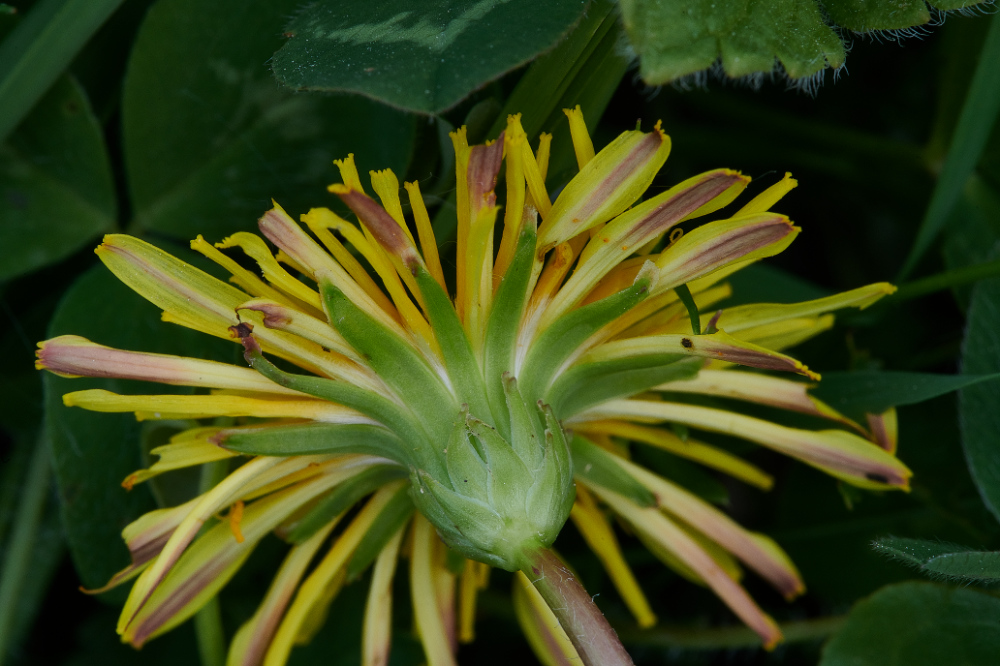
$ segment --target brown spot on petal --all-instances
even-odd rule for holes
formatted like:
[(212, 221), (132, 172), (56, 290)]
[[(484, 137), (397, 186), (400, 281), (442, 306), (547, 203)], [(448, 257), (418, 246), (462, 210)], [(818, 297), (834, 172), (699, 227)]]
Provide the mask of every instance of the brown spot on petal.
[(502, 163), (504, 142), (504, 133), (501, 133), (497, 140), (489, 145), (476, 145), (471, 148), (467, 173), (469, 192), (469, 197), (472, 219), (476, 217), (479, 210), (485, 206), (492, 206), (495, 202), (495, 196), (493, 192)]
[(237, 325), (228, 328), (233, 338), (243, 339), (251, 335), (253, 327), (250, 323), (242, 322)]
[(689, 349), (693, 347), (693, 342), (688, 338), (682, 338), (681, 341), (682, 346)]

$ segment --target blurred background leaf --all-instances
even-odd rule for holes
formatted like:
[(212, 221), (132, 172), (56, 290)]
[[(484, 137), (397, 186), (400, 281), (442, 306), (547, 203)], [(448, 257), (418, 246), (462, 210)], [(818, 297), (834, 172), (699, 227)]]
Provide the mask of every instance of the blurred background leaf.
[(977, 551), (950, 543), (894, 537), (885, 537), (875, 541), (872, 546), (876, 551), (891, 558), (912, 566), (929, 576), (969, 584), (991, 584), (1000, 581), (1000, 552), (985, 551)]
[(295, 217), (314, 206), (329, 205), (334, 198), (323, 187), (338, 177), (332, 161), (356, 152), (360, 170), (388, 168), (404, 174), (413, 148), (415, 118), (358, 97), (297, 95), (280, 88), (268, 71), (268, 60), (281, 43), (279, 27), (300, 4), (293, 0), (225, 0), (207, 4), (194, 0), (161, 0), (150, 9), (131, 53), (123, 94), (123, 152), (132, 206), (132, 232), (152, 231), (188, 241), (200, 233), (214, 242), (235, 231), (252, 227), (274, 198)]
[(117, 205), (111, 168), (101, 129), (80, 86), (71, 77), (61, 77), (28, 117), (0, 148), (0, 193), (5, 205), (0, 208), (0, 282), (60, 260), (115, 226)]
[(404, 5), (353, 0), (321, 0), (308, 6), (290, 23), (285, 34), (290, 39), (273, 58), (274, 74), (283, 84), (297, 90), (356, 92), (403, 109), (435, 114), (453, 106), (476, 89), (552, 47), (580, 17), (587, 3), (583, 0), (551, 0), (543, 4), (529, 0), (480, 1), (473, 3), (450, 0), (413, 0)]
[[(962, 389), (960, 403), (960, 418), (963, 442), (970, 469), (986, 504), (995, 515), (1000, 519), (1000, 456), (996, 455), (1000, 447), (1000, 388), (996, 383), (985, 383)], [(962, 372), (975, 373), (1000, 372), (1000, 279), (994, 278), (978, 284), (974, 289), (968, 313), (968, 325), (963, 345)]]
[(820, 666), (938, 666), (942, 664), (961, 664), (965, 666), (985, 666), (995, 663), (1000, 644), (1000, 599), (971, 589), (951, 588), (938, 584), (912, 582), (886, 587), (857, 605), (849, 616), (846, 626), (825, 646)]

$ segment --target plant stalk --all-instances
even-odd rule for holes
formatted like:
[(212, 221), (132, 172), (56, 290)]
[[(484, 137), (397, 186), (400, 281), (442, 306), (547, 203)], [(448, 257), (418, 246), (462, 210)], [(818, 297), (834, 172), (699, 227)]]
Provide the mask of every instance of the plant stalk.
[(575, 576), (550, 549), (539, 549), (527, 555), (522, 570), (539, 592), (555, 615), (576, 649), (585, 666), (632, 666), (633, 662), (614, 630)]

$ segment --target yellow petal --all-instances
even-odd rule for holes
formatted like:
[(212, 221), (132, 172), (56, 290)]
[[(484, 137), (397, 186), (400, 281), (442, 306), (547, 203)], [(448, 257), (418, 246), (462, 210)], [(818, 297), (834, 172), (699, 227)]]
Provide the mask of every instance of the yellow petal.
[(713, 222), (700, 226), (686, 234), (662, 252), (655, 262), (662, 276), (652, 290), (654, 294), (703, 277), (734, 263), (751, 261), (781, 253), (793, 240), (800, 231), (786, 217), (774, 214), (757, 214)]
[(670, 140), (657, 124), (652, 134), (635, 131), (624, 132), (590, 160), (566, 186), (548, 212), (541, 211), (544, 222), (539, 230), (538, 244), (540, 251), (544, 251), (616, 216), (637, 201), (649, 186), (670, 152)]
[(414, 532), (413, 551), (411, 559), (411, 593), (416, 626), (429, 666), (452, 666), (456, 663), (449, 636), (439, 610), (439, 603), (434, 583), (433, 558), (434, 542), (438, 540), (433, 527), (421, 514), (417, 513), (414, 519)]
[(675, 224), (700, 211), (709, 212), (725, 205), (747, 186), (749, 179), (734, 171), (720, 169), (691, 178), (619, 215), (593, 236), (580, 256), (577, 268), (554, 300), (542, 324), (543, 327), (578, 303), (614, 268), (649, 242), (658, 238)]
[(625, 560), (613, 531), (587, 490), (578, 484), (576, 501), (571, 510), (571, 518), (590, 548), (599, 559), (611, 578), (613, 583), (641, 628), (648, 628), (656, 624), (656, 618), (631, 569)]
[(586, 125), (580, 105), (578, 105), (573, 109), (563, 109), (564, 114), (568, 117), (571, 136), (578, 166), (579, 169), (583, 169), (595, 156), (595, 150)]
[(380, 514), (385, 505), (394, 495), (404, 482), (389, 483), (375, 493), (346, 529), (337, 539), (333, 546), (299, 588), (294, 600), (284, 617), (269, 648), (264, 662), (264, 666), (280, 666), (286, 663), (292, 647), (309, 617), (324, 600), (323, 596), (337, 575), (343, 575), (345, 567), (358, 544)]
[(171, 438), (171, 443), (152, 449), (151, 454), (158, 456), (158, 461), (147, 469), (139, 470), (126, 478), (122, 485), (128, 489), (135, 485), (165, 472), (226, 459), (238, 455), (219, 446), (210, 439), (224, 429), (213, 427), (205, 427), (186, 431)]
[(883, 282), (872, 284), (830, 296), (805, 302), (790, 304), (749, 304), (724, 310), (718, 322), (719, 327), (731, 333), (736, 333), (752, 327), (758, 327), (796, 318), (811, 317), (835, 311), (842, 308), (853, 307), (864, 309), (886, 296), (895, 292), (897, 288), (888, 283)]
[(790, 559), (782, 552), (776, 554), (774, 547), (765, 547), (749, 532), (723, 513), (692, 494), (641, 467), (623, 459), (617, 462), (631, 475), (656, 495), (658, 506), (689, 525), (723, 547), (768, 581), (789, 600), (804, 592), (804, 585), (797, 571), (790, 563)]
[(365, 610), (362, 638), (362, 666), (388, 666), (391, 643), (392, 617), (392, 584), (405, 526), (402, 526), (383, 548), (376, 559), (370, 588)]
[(227, 666), (260, 666), (275, 631), (288, 604), (309, 564), (334, 527), (339, 523), (340, 515), (320, 529), (306, 541), (293, 547), (288, 553), (272, 582), (265, 597), (252, 617), (241, 626), (231, 642), (227, 658)]
[(743, 588), (721, 569), (717, 563), (704, 551), (692, 537), (656, 509), (640, 507), (622, 496), (599, 487), (592, 487), (594, 491), (620, 516), (635, 529), (688, 565), (730, 608), (745, 623), (759, 635), (767, 648), (771, 648), (782, 640), (781, 632), (771, 618), (761, 610)]
[(878, 446), (855, 435), (841, 430), (808, 431), (783, 426), (729, 411), (689, 405), (641, 400), (612, 400), (591, 409), (581, 415), (580, 420), (607, 418), (625, 418), (649, 422), (667, 421), (744, 438), (793, 457), (858, 487), (884, 490), (893, 489), (908, 490), (911, 472), (903, 463)]
[(676, 455), (699, 463), (722, 472), (763, 490), (769, 490), (773, 485), (773, 478), (757, 467), (721, 449), (705, 444), (690, 437), (684, 440), (666, 429), (639, 425), (625, 421), (592, 421), (581, 423), (576, 427), (583, 434), (597, 433), (614, 436), (651, 445)]
[(545, 666), (578, 666), (582, 661), (572, 643), (556, 617), (540, 593), (521, 571), (514, 574), (513, 593), (514, 609), (520, 626), (539, 661)]
[(183, 419), (217, 417), (300, 418), (332, 423), (359, 423), (376, 424), (373, 420), (351, 409), (322, 400), (275, 397), (270, 399), (245, 397), (230, 395), (146, 395), (138, 396), (122, 395), (99, 389), (71, 392), (63, 396), (63, 404), (100, 412), (135, 412), (138, 420)]
[(791, 177), (791, 173), (786, 172), (781, 180), (758, 195), (738, 211), (737, 216), (747, 214), (762, 213), (767, 211), (790, 191), (798, 185), (797, 181)]
[(104, 264), (123, 282), (142, 296), (163, 310), (174, 315), (191, 326), (218, 337), (228, 338), (228, 327), (237, 324), (234, 308), (241, 302), (248, 300), (247, 294), (193, 267), (152, 245), (136, 238), (118, 234), (106, 235), (96, 252)]
[[(293, 486), (249, 505), (243, 514), (241, 524), (243, 540), (234, 537), (227, 522), (221, 522), (199, 538), (180, 557), (170, 557), (169, 545), (143, 577), (156, 571), (165, 558), (172, 560), (169, 572), (157, 582), (135, 614), (130, 616), (122, 631), (122, 639), (138, 647), (150, 638), (169, 630), (192, 615), (220, 589), (250, 554), (256, 544), (292, 512), (341, 481), (338, 476), (318, 476), (309, 482)], [(141, 577), (129, 598), (131, 602), (142, 581)]]
[(816, 385), (794, 381), (762, 374), (736, 371), (702, 370), (697, 376), (688, 380), (674, 381), (656, 387), (657, 390), (699, 394), (726, 397), (790, 410), (836, 421), (865, 434), (860, 426), (825, 403), (812, 396), (807, 391)]
[(788, 356), (737, 339), (720, 330), (713, 334), (701, 335), (655, 335), (615, 340), (601, 344), (580, 357), (578, 363), (592, 363), (632, 357), (665, 355), (691, 356), (714, 359), (756, 368), (794, 372), (816, 379), (820, 378), (800, 362)]
[(226, 238), (221, 242), (216, 244), (217, 248), (224, 249), (238, 247), (258, 264), (264, 276), (270, 283), (284, 294), (310, 306), (317, 312), (322, 312), (321, 300), (317, 291), (307, 286), (287, 272), (277, 261), (261, 238), (248, 232), (239, 232)]

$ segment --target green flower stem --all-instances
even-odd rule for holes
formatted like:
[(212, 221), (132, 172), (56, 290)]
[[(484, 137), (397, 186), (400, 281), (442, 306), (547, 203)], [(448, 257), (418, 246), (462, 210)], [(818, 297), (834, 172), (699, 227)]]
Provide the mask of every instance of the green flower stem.
[(615, 632), (585, 589), (552, 551), (548, 549), (541, 549), (527, 555), (522, 571), (535, 586), (558, 619), (577, 651), (585, 666), (631, 666), (633, 662)]
[(899, 301), (912, 299), (943, 290), (976, 282), (983, 279), (1000, 275), (1000, 259), (995, 260), (945, 271), (934, 275), (901, 285), (892, 298), (886, 300), (887, 305)]
[[(226, 661), (226, 649), (227, 643), (222, 624), (220, 603), (216, 595), (195, 614), (194, 622), (199, 653), (202, 666), (224, 666)], [(229, 469), (229, 460), (222, 460), (206, 464), (202, 467), (199, 488), (200, 493), (207, 492), (225, 478)]]
[(0, 576), (0, 665), (9, 651), (16, 611), (21, 607), (18, 601), (23, 582), (29, 577), (36, 536), (43, 514), (49, 486), (50, 461), (47, 439), (40, 437), (30, 463), (13, 529), (8, 542), (7, 553)]
[[(624, 639), (631, 644), (655, 647), (677, 648), (689, 650), (708, 650), (750, 648), (759, 647), (761, 638), (747, 627), (739, 626), (721, 628), (697, 629), (674, 627), (660, 627), (648, 630), (630, 629), (623, 629), (621, 634)], [(824, 639), (836, 633), (847, 620), (847, 616), (833, 616), (783, 623), (779, 627), (784, 635), (784, 643), (806, 642)]]

